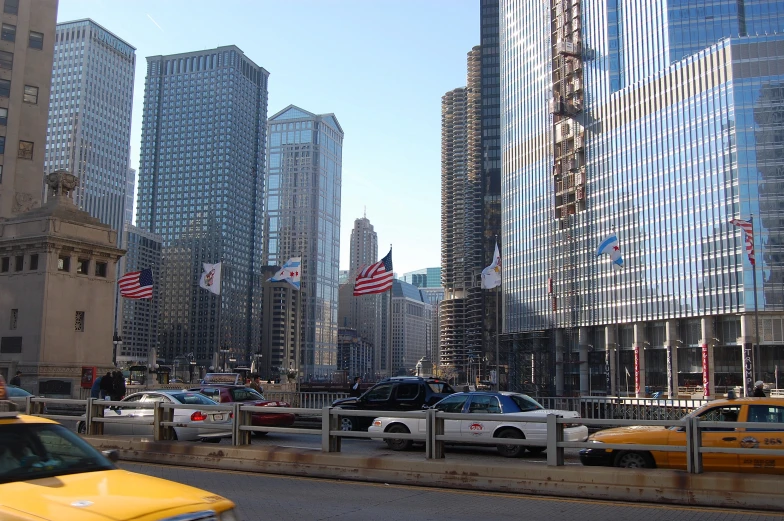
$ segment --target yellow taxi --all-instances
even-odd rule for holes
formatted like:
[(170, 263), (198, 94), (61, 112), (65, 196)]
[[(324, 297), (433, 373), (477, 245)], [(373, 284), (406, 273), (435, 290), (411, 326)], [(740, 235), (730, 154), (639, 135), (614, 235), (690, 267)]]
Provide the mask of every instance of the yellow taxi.
[[(784, 431), (765, 425), (784, 423), (784, 398), (739, 398), (713, 401), (691, 412), (688, 417), (698, 417), (700, 421), (743, 422), (760, 423), (759, 428), (701, 428), (701, 445), (707, 448), (738, 449), (742, 448), (781, 449), (781, 455), (757, 455), (720, 452), (707, 452), (702, 454), (703, 470), (708, 471), (740, 472), (784, 474)], [(596, 447), (580, 450), (580, 459), (583, 464), (635, 468), (657, 468), (686, 469), (686, 452), (604, 449), (601, 444), (635, 444), (686, 447), (686, 433), (683, 427), (633, 426), (607, 429), (589, 436), (588, 442), (594, 443)]]
[(123, 520), (146, 521), (236, 521), (233, 502), (219, 495), (181, 484), (118, 469), (110, 459), (117, 460), (114, 452), (104, 456), (70, 430), (51, 420), (14, 413), (0, 413), (0, 518), (4, 521), (33, 521), (78, 519), (82, 521)]

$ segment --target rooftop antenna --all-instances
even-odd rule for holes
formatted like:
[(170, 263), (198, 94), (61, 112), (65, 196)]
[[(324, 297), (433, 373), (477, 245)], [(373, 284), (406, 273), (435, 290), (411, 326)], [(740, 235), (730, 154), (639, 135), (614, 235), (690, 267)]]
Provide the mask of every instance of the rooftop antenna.
[(363, 213), (363, 218), (366, 219), (366, 206), (362, 207), (364, 208)]

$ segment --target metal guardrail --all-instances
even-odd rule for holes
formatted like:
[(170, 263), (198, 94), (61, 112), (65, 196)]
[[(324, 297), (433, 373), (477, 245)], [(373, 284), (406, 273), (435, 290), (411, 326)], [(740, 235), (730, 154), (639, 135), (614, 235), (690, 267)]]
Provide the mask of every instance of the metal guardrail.
[[(106, 418), (103, 413), (109, 407), (153, 408), (153, 418), (144, 420), (142, 425), (152, 425), (155, 441), (174, 440), (173, 427), (194, 427), (221, 430), (228, 428), (225, 424), (205, 424), (201, 422), (174, 422), (173, 418), (175, 409), (196, 409), (206, 411), (227, 411), (231, 416), (231, 439), (234, 446), (249, 445), (251, 432), (266, 432), (321, 435), (323, 452), (340, 452), (342, 438), (400, 439), (424, 442), (426, 459), (444, 459), (444, 443), (467, 443), (464, 439), (446, 435), (444, 429), (444, 420), (498, 421), (498, 414), (468, 414), (446, 413), (431, 409), (420, 411), (367, 411), (343, 409), (326, 406), (321, 408), (269, 407), (244, 405), (240, 403), (213, 405), (176, 404), (156, 402), (118, 402), (92, 399), (84, 400), (61, 399), (62, 403), (84, 406), (85, 414), (79, 417), (65, 416), (70, 420), (76, 419), (86, 422), (86, 433), (100, 436), (106, 423), (139, 423), (139, 419), (125, 418)], [(565, 418), (551, 413), (544, 418), (516, 419), (504, 418), (504, 422), (543, 423), (547, 425), (546, 447), (548, 466), (560, 466), (564, 464), (564, 448), (596, 448), (597, 444), (589, 442), (564, 442), (563, 431), (566, 424), (581, 424), (589, 427), (642, 426), (678, 427), (686, 431), (686, 446), (631, 444), (601, 444), (601, 448), (636, 451), (686, 452), (687, 472), (701, 474), (703, 470), (702, 458), (705, 453), (742, 454), (748, 456), (784, 456), (784, 449), (702, 447), (702, 431), (707, 428), (736, 428), (759, 429), (761, 424), (750, 422), (701, 422), (698, 418), (634, 419), (600, 418)], [(345, 416), (374, 418), (384, 416), (403, 418), (425, 418), (425, 433), (375, 433), (340, 430), (340, 418)], [(269, 414), (291, 414), (321, 418), (321, 429), (252, 426), (251, 415), (258, 412)], [(24, 412), (57, 420), (61, 416), (45, 414), (43, 406), (49, 399), (29, 397), (25, 399)], [(473, 444), (493, 446), (504, 445), (541, 446), (541, 441), (504, 438), (501, 444), (498, 438), (484, 440), (472, 440)], [(784, 424), (765, 423), (765, 430), (784, 431)]]

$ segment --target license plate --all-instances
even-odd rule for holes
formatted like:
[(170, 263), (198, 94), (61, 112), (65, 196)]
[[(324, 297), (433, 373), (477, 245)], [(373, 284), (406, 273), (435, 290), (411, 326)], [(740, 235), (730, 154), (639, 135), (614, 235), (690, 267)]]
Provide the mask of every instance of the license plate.
[(222, 421), (224, 419), (224, 415), (222, 414), (216, 414), (214, 417), (215, 421)]

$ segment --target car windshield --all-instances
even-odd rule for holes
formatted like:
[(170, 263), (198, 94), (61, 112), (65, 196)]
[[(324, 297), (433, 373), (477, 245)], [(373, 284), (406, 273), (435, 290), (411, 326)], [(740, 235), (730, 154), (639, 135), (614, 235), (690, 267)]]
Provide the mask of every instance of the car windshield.
[(115, 469), (113, 464), (92, 447), (75, 434), (58, 424), (0, 424), (0, 483), (32, 480), (63, 475)]
[(544, 409), (544, 407), (533, 399), (526, 395), (520, 394), (514, 394), (510, 396), (511, 398), (520, 409), (522, 413), (536, 410)]
[(197, 393), (184, 393), (171, 393), (169, 396), (178, 402), (182, 404), (205, 405), (216, 405), (217, 403), (209, 398), (201, 394)]
[(266, 399), (259, 393), (253, 389), (249, 388), (234, 388), (229, 390), (233, 402), (238, 402), (260, 400)]

